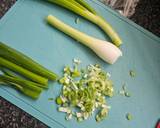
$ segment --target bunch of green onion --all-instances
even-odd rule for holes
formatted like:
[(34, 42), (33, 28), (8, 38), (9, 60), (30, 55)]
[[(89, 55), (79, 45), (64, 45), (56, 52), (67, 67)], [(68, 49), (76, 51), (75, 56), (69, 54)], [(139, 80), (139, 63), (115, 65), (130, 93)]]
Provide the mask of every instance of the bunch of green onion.
[(27, 56), (16, 50), (12, 48), (1, 42), (0, 43), (0, 70), (3, 74), (0, 75), (0, 83), (4, 85), (9, 85), (15, 88), (24, 94), (34, 99), (37, 99), (40, 95), (43, 89), (47, 89), (48, 87), (48, 80), (56, 80), (57, 76), (56, 74), (50, 71), (39, 64)]
[(78, 66), (80, 62), (80, 60), (76, 59), (74, 59), (74, 68), (67, 66), (64, 68), (64, 72), (63, 76), (60, 80), (59, 78), (59, 83), (63, 85), (62, 88), (60, 95), (57, 97), (56, 101), (59, 106), (58, 110), (62, 112), (66, 113), (66, 119), (68, 120), (72, 119), (73, 116), (77, 118), (77, 121), (82, 121), (87, 119), (97, 110), (99, 111), (97, 115), (95, 117), (98, 122), (104, 119), (108, 114), (108, 112), (110, 108), (111, 107), (107, 105), (106, 100), (106, 96), (111, 97), (113, 96), (113, 86), (112, 82), (109, 78), (110, 74), (103, 71), (99, 65), (93, 65), (91, 64), (84, 69), (79, 69)]

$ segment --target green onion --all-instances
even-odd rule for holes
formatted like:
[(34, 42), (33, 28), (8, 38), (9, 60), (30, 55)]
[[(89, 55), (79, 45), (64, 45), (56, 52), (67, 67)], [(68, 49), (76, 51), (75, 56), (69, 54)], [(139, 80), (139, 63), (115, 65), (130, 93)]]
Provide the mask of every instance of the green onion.
[(65, 24), (61, 21), (59, 20), (55, 17), (51, 15), (50, 14), (47, 18), (48, 23), (53, 26), (60, 30), (66, 34), (77, 40), (83, 44), (90, 48), (101, 58), (105, 61), (111, 64), (113, 64), (121, 55), (122, 57), (122, 53), (119, 48), (118, 48), (114, 45), (106, 41), (100, 40), (87, 35), (69, 26)]
[[(72, 68), (68, 66), (64, 68), (64, 73), (62, 77), (59, 81), (62, 86), (63, 86), (60, 95), (57, 97), (56, 102), (59, 106), (58, 111), (66, 113), (66, 118), (67, 120), (71, 119), (73, 114), (76, 117), (78, 122), (81, 121), (88, 119), (94, 112), (96, 109), (101, 111), (96, 115), (96, 120), (99, 121), (103, 120), (108, 114), (109, 108), (111, 108), (107, 105), (105, 97), (107, 96), (112, 98), (113, 94), (113, 85), (106, 72), (103, 71), (99, 65), (90, 65), (86, 67), (82, 72), (80, 68), (78, 71), (78, 67), (80, 60), (76, 59), (74, 59), (74, 64), (73, 71), (71, 70)], [(75, 77), (71, 76), (74, 70), (76, 70), (81, 73), (80, 74), (79, 76)]]
[(2, 67), (0, 67), (0, 69), (4, 74), (12, 77), (16, 77), (16, 75), (10, 71)]
[(48, 98), (49, 101), (53, 101), (55, 99), (53, 98)]
[(129, 92), (125, 92), (125, 96), (127, 97), (131, 97), (131, 94)]
[(77, 19), (76, 17), (75, 22), (77, 25), (80, 21), (80, 19), (78, 18)]
[(122, 43), (122, 42), (118, 35), (113, 29), (110, 24), (105, 21), (104, 19), (99, 16), (94, 13), (96, 13), (85, 1), (81, 0), (70, 0), (72, 1), (66, 0), (47, 0), (50, 2), (61, 6), (79, 15), (80, 15), (85, 18), (99, 26), (111, 39), (116, 46), (120, 46)]
[(24, 80), (20, 78), (16, 78), (5, 75), (0, 75), (0, 81), (2, 81), (7, 84), (9, 84), (15, 87), (24, 94), (34, 99), (37, 99), (42, 91), (43, 90), (39, 87), (37, 87), (37, 84), (26, 80)]
[(48, 80), (47, 79), (43, 77), (33, 73), (15, 64), (1, 57), (0, 58), (0, 66), (2, 66), (18, 73), (31, 80), (38, 83), (43, 85), (47, 85), (48, 84)]
[(132, 120), (133, 118), (133, 116), (129, 113), (127, 113), (126, 116), (127, 120)]
[(63, 102), (61, 98), (59, 97), (56, 98), (56, 103), (59, 105), (61, 105)]
[(107, 115), (108, 113), (108, 109), (106, 108), (105, 108), (101, 109), (101, 110), (96, 116), (96, 121), (99, 122), (103, 120)]
[(130, 70), (129, 73), (131, 77), (135, 77), (136, 76), (136, 72), (132, 70)]
[(97, 12), (88, 4), (83, 0), (74, 0), (77, 2), (81, 5), (85, 7), (86, 9), (92, 13), (97, 15)]
[(0, 43), (0, 57), (3, 57), (5, 59), (9, 60), (9, 61), (18, 65), (26, 69), (39, 75), (51, 80), (55, 80), (57, 77), (58, 76), (54, 73), (45, 68), (27, 56), (20, 52), (8, 46), (1, 42)]
[[(25, 82), (26, 80), (18, 76), (17, 76), (12, 72), (4, 68), (0, 67), (0, 69), (5, 75), (15, 78), (19, 79), (23, 79)], [(27, 83), (29, 83), (38, 87), (45, 88), (43, 89), (48, 89), (48, 86), (46, 85), (39, 84), (31, 81), (27, 81)]]
[(120, 95), (128, 97), (131, 97), (131, 93), (127, 90), (126, 84), (125, 82), (122, 86), (122, 88), (119, 92)]

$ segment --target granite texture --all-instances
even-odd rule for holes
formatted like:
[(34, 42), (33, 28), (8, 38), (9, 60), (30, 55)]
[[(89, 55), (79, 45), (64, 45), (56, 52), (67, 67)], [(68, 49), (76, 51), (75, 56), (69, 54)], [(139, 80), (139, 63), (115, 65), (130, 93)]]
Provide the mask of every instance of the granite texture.
[[(15, 106), (1, 97), (0, 98), (0, 128), (47, 128), (47, 126), (41, 122), (25, 112), (19, 108)], [(158, 36), (160, 36), (160, 0), (140, 0), (138, 4), (135, 9), (135, 13), (129, 18), (132, 20), (143, 27), (147, 29)], [(0, 18), (4, 15), (9, 8), (17, 1), (15, 0), (0, 0)]]
[(135, 13), (130, 17), (131, 20), (148, 30), (156, 35), (160, 37), (160, 0), (140, 0), (138, 4), (135, 9)]
[(14, 105), (7, 101), (1, 97), (0, 98), (0, 128), (48, 128), (47, 126), (38, 120), (22, 110)]

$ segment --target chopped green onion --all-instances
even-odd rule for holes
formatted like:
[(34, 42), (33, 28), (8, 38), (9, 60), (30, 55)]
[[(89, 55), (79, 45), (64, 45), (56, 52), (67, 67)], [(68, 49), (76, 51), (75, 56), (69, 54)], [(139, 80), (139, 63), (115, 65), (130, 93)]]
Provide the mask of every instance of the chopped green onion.
[(132, 70), (131, 69), (129, 73), (131, 77), (135, 77), (136, 76), (136, 72)]
[(77, 118), (78, 123), (79, 122), (82, 122), (84, 120), (81, 116), (80, 118)]
[(122, 88), (119, 92), (120, 95), (128, 97), (131, 97), (131, 94), (127, 89), (126, 83), (125, 82), (122, 86)]
[(127, 120), (132, 120), (133, 118), (133, 116), (129, 113), (127, 113), (126, 116)]
[(30, 81), (22, 79), (17, 77), (15, 78), (16, 77), (12, 77), (5, 75), (0, 75), (0, 81), (4, 82), (6, 86), (8, 84), (13, 86), (14, 87), (15, 87), (24, 94), (34, 99), (37, 99), (40, 95), (42, 91), (42, 88), (41, 88), (35, 85), (37, 84)]
[(20, 66), (13, 63), (1, 57), (0, 58), (0, 66), (7, 68), (13, 71), (17, 72), (27, 78), (35, 82), (39, 83), (43, 85), (47, 85), (48, 83), (48, 79), (45, 78), (41, 76), (29, 71), (30, 70), (26, 70), (25, 68), (20, 67)]
[(88, 4), (83, 0), (74, 0), (76, 1), (81, 5), (86, 8), (86, 9), (94, 14), (97, 14), (97, 12)]
[[(108, 111), (111, 107), (107, 105), (105, 97), (106, 96), (112, 97), (113, 95), (113, 84), (109, 78), (106, 72), (103, 71), (99, 65), (90, 65), (86, 67), (83, 71), (80, 69), (78, 70), (78, 67), (79, 63), (75, 63), (75, 60), (73, 60), (74, 65), (73, 70), (69, 70), (70, 73), (65, 74), (68, 69), (73, 69), (68, 66), (64, 68), (64, 74), (60, 80), (59, 79), (59, 83), (63, 85), (60, 96), (56, 98), (56, 103), (61, 106), (59, 106), (59, 111), (64, 112), (68, 115), (66, 115), (66, 120), (70, 120), (68, 113), (70, 113), (74, 110), (75, 111), (71, 113), (77, 118), (77, 121), (82, 121), (88, 119), (93, 113), (96, 109), (100, 110), (100, 111), (96, 117), (96, 120), (99, 121), (103, 120), (108, 114)], [(73, 71), (77, 70), (80, 72), (80, 75), (76, 77), (73, 76)], [(69, 80), (70, 81), (66, 84), (65, 80)], [(75, 108), (78, 108), (78, 111), (75, 110)]]
[(59, 97), (56, 98), (56, 102), (58, 105), (62, 105), (63, 102), (61, 98)]
[(131, 97), (131, 94), (129, 92), (125, 92), (125, 96), (127, 97)]
[(72, 119), (73, 115), (72, 113), (69, 113), (66, 117), (65, 119), (68, 120)]
[(72, 77), (75, 77), (73, 78), (78, 77), (82, 74), (81, 73), (77, 68), (75, 68), (72, 73)]
[(73, 62), (78, 65), (82, 62), (81, 61), (80, 59), (75, 59), (74, 57)]
[(53, 98), (48, 98), (49, 101), (53, 101), (55, 99)]
[(76, 17), (75, 22), (77, 25), (80, 21), (80, 19), (78, 18), (77, 19)]
[[(15, 74), (11, 71), (2, 67), (0, 67), (0, 70), (7, 76), (8, 76), (19, 79), (26, 81), (26, 80)], [(27, 83), (29, 83), (42, 88), (47, 89), (48, 89), (48, 86), (36, 83), (31, 81), (27, 81)]]

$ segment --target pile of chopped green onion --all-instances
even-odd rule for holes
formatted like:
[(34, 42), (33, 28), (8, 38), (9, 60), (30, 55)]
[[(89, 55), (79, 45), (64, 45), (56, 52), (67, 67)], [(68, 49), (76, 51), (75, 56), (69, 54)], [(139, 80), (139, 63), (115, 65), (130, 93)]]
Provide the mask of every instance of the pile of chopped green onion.
[(110, 74), (102, 70), (100, 66), (96, 64), (95, 66), (91, 64), (84, 69), (79, 69), (78, 65), (82, 62), (80, 60), (76, 59), (74, 59), (74, 67), (72, 68), (68, 66), (65, 67), (63, 77), (59, 79), (59, 83), (63, 85), (60, 95), (57, 97), (56, 101), (59, 106), (58, 110), (62, 112), (66, 113), (66, 120), (69, 120), (73, 118), (71, 117), (76, 117), (78, 121), (82, 121), (88, 119), (97, 109), (98, 113), (95, 117), (97, 122), (101, 121), (102, 120), (108, 115), (108, 111), (111, 107), (107, 105), (106, 100), (106, 96), (111, 97), (113, 96), (113, 86), (112, 82), (109, 78)]

